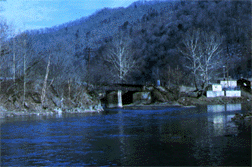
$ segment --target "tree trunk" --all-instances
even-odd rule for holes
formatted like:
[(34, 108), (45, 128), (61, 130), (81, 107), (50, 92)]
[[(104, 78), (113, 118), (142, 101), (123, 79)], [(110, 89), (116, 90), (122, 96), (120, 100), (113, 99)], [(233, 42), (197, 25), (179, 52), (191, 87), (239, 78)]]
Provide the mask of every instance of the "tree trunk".
[(198, 90), (197, 82), (196, 78), (196, 74), (194, 74), (194, 82), (196, 90)]
[(46, 87), (47, 84), (48, 77), (50, 64), (50, 59), (51, 55), (49, 55), (49, 57), (47, 65), (46, 73), (43, 85), (41, 96), (41, 104), (43, 108), (44, 104), (44, 102), (47, 86)]
[(16, 76), (16, 72), (15, 74), (16, 70), (16, 61), (15, 48), (15, 39), (13, 39), (13, 76), (14, 88), (14, 92), (16, 88), (16, 82), (15, 84)]
[(71, 99), (71, 82), (69, 77), (68, 82), (68, 89), (69, 99)]
[(23, 64), (24, 76), (23, 89), (24, 89), (23, 94), (23, 108), (25, 106), (25, 102), (26, 90), (26, 40), (24, 40), (25, 52), (23, 60)]

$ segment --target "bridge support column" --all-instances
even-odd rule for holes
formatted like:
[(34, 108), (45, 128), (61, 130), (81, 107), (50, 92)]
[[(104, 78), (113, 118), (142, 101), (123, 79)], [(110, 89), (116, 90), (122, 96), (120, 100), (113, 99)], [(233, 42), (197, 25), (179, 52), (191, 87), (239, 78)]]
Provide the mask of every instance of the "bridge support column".
[(107, 102), (106, 106), (109, 108), (119, 108), (117, 107), (121, 108), (123, 107), (122, 102), (122, 91), (120, 90), (116, 90), (118, 91), (113, 91), (109, 93), (108, 92), (106, 99), (107, 97)]
[(120, 90), (119, 89), (117, 93), (118, 97), (118, 107), (122, 108), (123, 107), (122, 102), (122, 91)]

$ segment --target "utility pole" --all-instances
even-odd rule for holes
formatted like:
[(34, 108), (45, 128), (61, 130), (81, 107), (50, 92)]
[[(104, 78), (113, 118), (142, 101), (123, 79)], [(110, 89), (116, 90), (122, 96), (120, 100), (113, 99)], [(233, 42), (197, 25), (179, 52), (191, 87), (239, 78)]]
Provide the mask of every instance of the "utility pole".
[[(228, 83), (229, 76), (228, 70), (229, 71), (228, 61), (226, 61), (226, 65), (227, 75), (227, 85), (229, 88), (229, 81)], [(227, 42), (227, 49), (228, 59), (230, 56), (228, 44)]]
[(225, 64), (223, 67), (223, 78), (225, 81)]

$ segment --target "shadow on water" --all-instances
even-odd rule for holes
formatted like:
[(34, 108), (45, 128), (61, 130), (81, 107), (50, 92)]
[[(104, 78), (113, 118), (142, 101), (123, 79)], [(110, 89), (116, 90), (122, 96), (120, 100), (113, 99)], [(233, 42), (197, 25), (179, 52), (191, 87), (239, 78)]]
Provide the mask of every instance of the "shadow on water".
[(18, 121), (16, 117), (1, 124), (1, 165), (6, 166), (11, 166), (15, 165), (22, 166), (34, 165), (59, 166), (87, 166), (94, 165), (98, 166), (127, 165), (125, 166), (140, 165), (148, 166), (157, 165), (165, 166), (178, 165), (235, 165), (246, 166), (251, 164), (251, 131), (238, 125), (231, 121), (232, 116), (237, 112), (243, 113), (242, 105), (236, 104), (234, 105), (218, 106), (200, 106), (196, 108), (165, 107), (161, 107), (149, 109), (111, 109), (99, 114), (87, 114), (65, 115), (43, 118), (23, 118)]

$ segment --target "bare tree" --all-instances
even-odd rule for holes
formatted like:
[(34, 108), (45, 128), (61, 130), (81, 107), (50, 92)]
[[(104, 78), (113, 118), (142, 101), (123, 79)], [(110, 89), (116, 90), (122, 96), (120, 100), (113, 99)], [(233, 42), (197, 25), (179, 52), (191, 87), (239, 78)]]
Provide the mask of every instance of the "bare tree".
[(200, 62), (201, 56), (198, 52), (198, 50), (200, 43), (200, 34), (199, 30), (188, 31), (184, 38), (182, 42), (184, 46), (184, 48), (179, 48), (179, 51), (186, 57), (184, 57), (187, 63), (183, 65), (193, 74), (193, 79), (196, 89), (198, 89), (197, 83), (198, 75), (197, 76), (198, 71), (200, 68)]
[[(56, 40), (52, 42), (51, 51), (50, 51), (52, 54), (50, 62), (50, 73), (48, 77), (48, 78), (52, 78), (53, 82), (53, 86), (59, 96), (63, 99), (64, 95), (69, 98), (70, 100), (74, 91), (74, 87), (73, 85), (77, 83), (81, 85), (81, 80), (82, 82), (85, 77), (86, 73), (86, 66), (83, 66), (84, 62), (83, 58), (81, 57), (82, 53), (80, 53), (79, 58), (76, 56), (72, 56), (76, 53), (74, 50), (70, 50), (71, 44), (70, 46), (63, 40), (64, 41), (58, 40)], [(68, 85), (66, 90), (64, 86)]]
[(184, 56), (186, 63), (183, 65), (189, 70), (190, 70), (194, 77), (194, 81), (196, 89), (198, 89), (198, 84), (202, 85), (201, 86), (201, 89), (205, 90), (205, 89), (208, 84), (210, 79), (215, 75), (214, 72), (220, 68), (222, 68), (223, 63), (222, 60), (221, 51), (222, 37), (217, 34), (213, 32), (208, 33), (200, 30), (195, 30), (187, 32), (187, 33), (182, 43), (183, 43), (184, 47), (180, 47), (179, 50)]
[(110, 66), (111, 67), (112, 66), (111, 70), (114, 70), (111, 72), (115, 78), (121, 82), (124, 81), (126, 81), (127, 76), (137, 67), (137, 61), (133, 56), (131, 47), (130, 43), (130, 39), (126, 37), (124, 39), (120, 33), (119, 35), (115, 37), (111, 44), (107, 49), (105, 55), (105, 60)]
[[(11, 32), (10, 26), (8, 26), (6, 21), (2, 18), (0, 16), (0, 54), (1, 60), (0, 69), (0, 73), (2, 73), (2, 72), (6, 66), (6, 60), (5, 62), (6, 57), (5, 55), (8, 48), (7, 47), (7, 42), (6, 42), (8, 38), (8, 34), (9, 36)], [(1, 89), (1, 82), (0, 84), (0, 91)], [(1, 77), (3, 77), (3, 75), (0, 76)]]
[[(23, 69), (23, 107), (25, 107), (26, 103), (25, 104), (26, 98), (26, 90), (27, 92), (26, 85), (28, 77), (28, 73), (26, 72), (29, 70), (27, 70), (29, 66), (28, 60), (29, 60), (27, 56), (29, 54), (28, 51), (30, 50), (29, 45), (28, 35), (25, 33), (23, 33), (19, 38), (19, 44), (21, 48), (19, 48), (23, 50), (22, 51), (20, 50), (23, 57), (22, 56), (23, 60), (23, 67), (22, 65)], [(22, 70), (20, 69), (19, 69), (20, 71)], [(15, 57), (16, 59), (16, 56)]]
[(16, 57), (15, 44), (16, 46), (15, 42), (15, 38), (13, 38), (13, 81), (15, 85), (16, 75)]
[(222, 58), (221, 52), (222, 52), (221, 46), (222, 42), (222, 37), (218, 35), (219, 34), (213, 32), (207, 33), (205, 32), (201, 32), (201, 47), (199, 48), (200, 52), (199, 52), (201, 59), (199, 63), (200, 65), (200, 73), (202, 80), (202, 84), (201, 86), (203, 90), (205, 89), (209, 82), (209, 81), (213, 75), (214, 77), (214, 72), (219, 69), (222, 68), (223, 63)]

